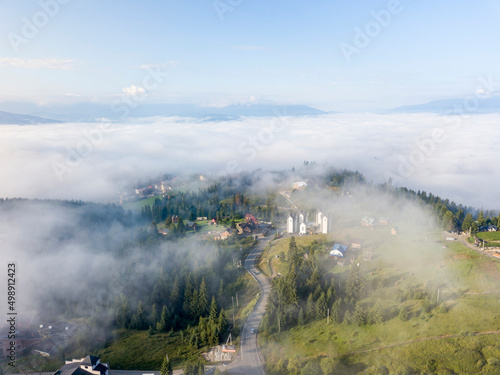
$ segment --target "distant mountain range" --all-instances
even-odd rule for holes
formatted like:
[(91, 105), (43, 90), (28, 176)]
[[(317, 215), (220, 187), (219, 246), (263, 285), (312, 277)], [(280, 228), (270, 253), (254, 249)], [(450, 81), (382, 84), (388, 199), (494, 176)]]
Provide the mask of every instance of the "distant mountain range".
[(448, 99), (433, 101), (423, 104), (403, 106), (392, 109), (390, 112), (395, 113), (428, 113), (447, 114), (451, 113), (462, 114), (477, 114), (500, 113), (500, 96), (496, 91), (493, 96), (483, 99), (473, 96), (464, 98)]
[(17, 114), (8, 112), (0, 111), (0, 124), (4, 125), (8, 124), (21, 125), (46, 124), (51, 123), (59, 123), (62, 121), (55, 120), (48, 118), (44, 118), (35, 116), (31, 116), (22, 114)]
[[(233, 105), (222, 107), (202, 107), (189, 104), (153, 104), (143, 103), (134, 108), (127, 107), (123, 104), (114, 105), (93, 103), (83, 103), (68, 105), (50, 105), (40, 106), (30, 103), (10, 103), (0, 103), (0, 110), (10, 111), (1, 113), (6, 115), (0, 116), (0, 123), (30, 124), (37, 123), (62, 122), (83, 122), (108, 121), (122, 121), (128, 118), (141, 118), (157, 116), (173, 116), (197, 118), (201, 121), (225, 121), (236, 120), (242, 117), (294, 116), (312, 116), (330, 113), (305, 105), (275, 105), (265, 104), (243, 105)], [(10, 112), (23, 113), (27, 115), (16, 115)]]

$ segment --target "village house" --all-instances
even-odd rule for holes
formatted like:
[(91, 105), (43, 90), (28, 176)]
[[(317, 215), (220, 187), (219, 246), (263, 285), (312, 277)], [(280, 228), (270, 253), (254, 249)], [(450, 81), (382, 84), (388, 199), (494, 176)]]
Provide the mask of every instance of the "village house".
[(362, 247), (362, 241), (358, 239), (352, 239), (351, 242), (351, 249), (353, 249), (360, 250)]
[(240, 223), (236, 224), (238, 231), (239, 234), (249, 234), (254, 233), (258, 231), (258, 226), (251, 220), (247, 221), (249, 222), (244, 223)]
[(192, 229), (194, 231), (196, 231), (198, 225), (196, 225), (198, 224), (192, 221), (187, 221), (186, 224), (187, 228)]
[(480, 226), (479, 229), (480, 232), (493, 232), (498, 230), (498, 227), (494, 225), (488, 225), (484, 226)]
[(307, 187), (307, 182), (303, 181), (298, 181), (293, 184), (293, 189), (295, 189), (299, 190)]
[(344, 258), (348, 249), (349, 248), (345, 245), (335, 243), (333, 247), (329, 254), (331, 256), (339, 258)]
[(382, 225), (389, 225), (390, 221), (390, 219), (386, 217), (381, 217), (378, 219), (378, 223)]
[(52, 375), (109, 375), (109, 365), (105, 363), (101, 363), (99, 357), (88, 355), (87, 357), (80, 359), (74, 359), (71, 361), (66, 361), (65, 365), (58, 370)]
[(363, 257), (364, 261), (371, 261), (373, 256), (373, 252), (371, 248), (363, 250)]
[(364, 217), (361, 221), (361, 225), (364, 227), (368, 227), (372, 229), (373, 229), (374, 223), (374, 218), (368, 217)]
[(257, 227), (259, 226), (259, 222), (254, 216), (250, 214), (246, 214), (245, 216), (245, 220), (248, 224), (250, 221), (253, 222)]
[(215, 240), (225, 240), (229, 237), (235, 232), (234, 229), (230, 228), (228, 228), (223, 232), (218, 235), (219, 236), (214, 237)]
[[(38, 347), (42, 341), (42, 337), (40, 337), (39, 333), (34, 330), (30, 329), (25, 329), (20, 331), (16, 330), (16, 338), (15, 343), (16, 349), (16, 353), (25, 353), (34, 348)], [(10, 343), (12, 340), (8, 338), (7, 333), (3, 333), (0, 339), (0, 361), (8, 357), (10, 350)]]

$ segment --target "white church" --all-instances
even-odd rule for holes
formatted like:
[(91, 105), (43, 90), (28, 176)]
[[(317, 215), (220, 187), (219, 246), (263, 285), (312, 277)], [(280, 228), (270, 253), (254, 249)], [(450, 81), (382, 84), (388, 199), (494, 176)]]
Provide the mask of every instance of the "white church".
[(321, 233), (325, 234), (329, 233), (329, 224), (327, 215), (319, 211), (316, 215), (316, 220), (313, 222), (307, 222), (308, 215), (301, 212), (297, 214), (292, 213), (287, 220), (287, 232), (290, 234), (298, 234), (301, 236), (306, 235), (308, 231), (316, 234)]

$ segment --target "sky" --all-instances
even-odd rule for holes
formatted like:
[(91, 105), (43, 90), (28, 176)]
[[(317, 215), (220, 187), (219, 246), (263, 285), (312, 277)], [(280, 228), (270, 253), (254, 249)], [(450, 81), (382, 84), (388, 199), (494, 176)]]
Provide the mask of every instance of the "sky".
[(65, 103), (83, 101), (112, 102), (114, 98), (141, 88), (150, 68), (168, 72), (168, 77), (148, 93), (148, 100), (156, 102), (193, 103), (205, 106), (221, 106), (237, 103), (307, 104), (325, 110), (363, 112), (474, 94), (480, 76), (500, 77), (500, 50), (496, 47), (499, 28), (500, 3), (494, 0), (484, 0), (479, 3), (462, 0), (419, 1), (403, 0), (378, 1), (319, 0), (312, 2), (293, 0), (191, 0), (142, 1), (52, 0), (2, 0), (0, 9), (0, 101), (26, 101), (40, 103)]

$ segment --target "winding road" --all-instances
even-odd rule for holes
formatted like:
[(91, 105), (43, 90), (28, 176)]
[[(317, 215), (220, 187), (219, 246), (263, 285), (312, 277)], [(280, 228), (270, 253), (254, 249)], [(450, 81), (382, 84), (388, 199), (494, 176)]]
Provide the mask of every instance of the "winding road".
[(260, 375), (265, 375), (262, 362), (259, 353), (257, 342), (257, 334), (260, 323), (265, 313), (265, 309), (271, 286), (267, 278), (255, 268), (255, 260), (264, 250), (269, 240), (261, 240), (259, 243), (246, 258), (244, 265), (247, 270), (257, 282), (261, 290), (259, 299), (244, 325), (240, 339), (240, 348), (235, 360), (226, 366), (220, 367), (222, 369), (227, 370), (229, 374)]

